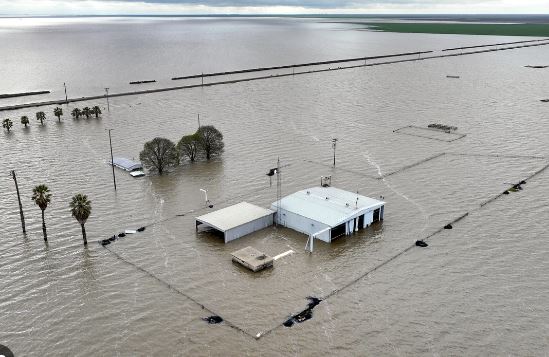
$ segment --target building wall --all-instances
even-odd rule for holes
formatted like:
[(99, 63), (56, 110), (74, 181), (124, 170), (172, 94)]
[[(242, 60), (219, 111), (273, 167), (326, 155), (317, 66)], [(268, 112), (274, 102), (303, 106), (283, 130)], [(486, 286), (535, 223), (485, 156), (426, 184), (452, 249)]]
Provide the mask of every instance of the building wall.
[(239, 238), (246, 235), (273, 225), (273, 219), (274, 213), (267, 216), (247, 223), (229, 230), (225, 231), (225, 244), (231, 241)]
[[(324, 224), (296, 214), (288, 211), (284, 209), (280, 209), (280, 217), (276, 218), (277, 223), (281, 225), (292, 229), (309, 236), (313, 234), (329, 227), (329, 226)], [(326, 242), (330, 242), (330, 230), (321, 234), (315, 238), (322, 240)], [(270, 209), (276, 210), (276, 205)]]

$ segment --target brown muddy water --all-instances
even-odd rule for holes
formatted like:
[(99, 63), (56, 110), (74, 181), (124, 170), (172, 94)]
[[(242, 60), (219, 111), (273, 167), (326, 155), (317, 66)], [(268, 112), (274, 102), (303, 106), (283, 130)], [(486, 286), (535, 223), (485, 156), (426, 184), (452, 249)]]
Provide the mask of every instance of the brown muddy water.
[[(521, 191), (495, 199), (513, 183), (530, 177), (549, 163), (549, 106), (538, 100), (549, 97), (549, 71), (522, 67), (549, 58), (549, 48), (538, 47), (469, 56), (338, 71), (188, 90), (112, 99), (100, 119), (69, 119), (70, 104), (60, 124), (52, 116), (42, 128), (33, 120), (25, 131), (17, 120), (11, 134), (1, 133), (0, 223), (0, 343), (11, 348), (17, 356), (52, 355), (117, 355), (254, 356), (305, 355), (514, 355), (547, 356), (549, 345), (549, 259), (549, 245), (546, 222), (549, 217), (548, 174), (546, 170), (531, 178)], [(283, 165), (283, 195), (318, 184), (322, 175), (332, 175), (334, 186), (374, 197), (384, 196), (387, 203), (384, 222), (328, 245), (317, 241), (312, 255), (303, 251), (307, 237), (284, 228), (268, 228), (225, 245), (217, 236), (195, 232), (194, 217), (207, 212), (200, 189), (207, 189), (215, 210), (243, 200), (266, 207), (276, 200), (276, 186), (265, 175), (279, 157)], [(112, 127), (114, 156), (137, 158), (144, 142), (159, 135), (174, 140), (197, 129), (197, 112), (203, 124), (214, 124), (225, 135), (226, 151), (219, 160), (184, 165), (167, 174), (135, 179), (117, 169), (117, 192), (112, 185), (107, 131)], [(278, 260), (273, 269), (253, 274), (232, 263), (229, 253), (249, 245), (274, 256), (292, 248), (296, 253)], [(94, 208), (87, 224), (89, 246), (83, 248), (79, 224), (71, 217), (67, 202), (77, 192), (88, 194)], [(33, 186), (46, 183), (54, 195), (46, 213), (49, 243), (42, 240), (39, 208), (30, 201)], [(421, 129), (392, 132), (405, 126), (425, 127), (434, 122), (457, 126), (464, 137), (454, 141), (430, 139)], [(326, 299), (313, 309), (313, 318), (287, 329), (282, 322), (307, 307), (307, 295)], [(29, 234), (21, 234), (15, 187), (7, 171), (17, 169)], [(125, 229), (147, 225), (146, 230), (103, 247), (96, 242)], [(337, 166), (332, 168), (331, 138), (338, 137)], [(201, 319), (215, 313), (225, 322), (212, 326)], [(35, 111), (23, 110), (3, 113), (13, 119)], [(429, 248), (414, 247), (415, 240), (428, 237)], [(451, 230), (439, 230), (446, 224), (466, 214)], [(84, 102), (76, 106), (105, 105), (101, 102)], [(425, 41), (423, 35), (401, 35)], [(448, 74), (460, 74), (460, 79), (447, 79)]]

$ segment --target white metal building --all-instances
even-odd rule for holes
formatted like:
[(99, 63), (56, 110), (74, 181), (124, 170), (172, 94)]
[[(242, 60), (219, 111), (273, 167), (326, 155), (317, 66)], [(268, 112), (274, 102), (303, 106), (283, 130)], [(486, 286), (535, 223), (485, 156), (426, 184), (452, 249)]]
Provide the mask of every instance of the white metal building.
[(273, 225), (273, 217), (275, 212), (246, 202), (241, 203), (215, 211), (196, 218), (196, 230), (213, 230), (223, 235), (225, 244), (229, 242), (251, 233)]
[(351, 234), (372, 224), (383, 219), (385, 202), (374, 199), (351, 192), (332, 187), (315, 187), (297, 192), (281, 199), (278, 211), (278, 201), (272, 204), (271, 209), (278, 212), (276, 219), (277, 223), (308, 235), (313, 238), (319, 239), (328, 243), (338, 237)]

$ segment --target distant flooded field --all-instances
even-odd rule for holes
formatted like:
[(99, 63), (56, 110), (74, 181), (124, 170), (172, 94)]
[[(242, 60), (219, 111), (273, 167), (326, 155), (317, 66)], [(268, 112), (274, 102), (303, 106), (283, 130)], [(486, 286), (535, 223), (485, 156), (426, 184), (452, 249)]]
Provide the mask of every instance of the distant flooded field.
[[(61, 123), (53, 115), (54, 106), (1, 113), (15, 122), (12, 131), (0, 133), (3, 173), (0, 177), (1, 316), (0, 341), (18, 355), (91, 355), (267, 355), (545, 355), (548, 348), (548, 271), (545, 217), (549, 217), (548, 172), (549, 106), (539, 100), (549, 97), (548, 70), (523, 67), (549, 58), (547, 46), (320, 73), (110, 99), (98, 100), (64, 105)], [(142, 20), (139, 25), (160, 31), (129, 36), (135, 21), (45, 25), (55, 42), (88, 34), (102, 43), (87, 70), (75, 71), (76, 63), (89, 63), (79, 53), (58, 59), (47, 56), (48, 69), (40, 77), (31, 73), (41, 66), (12, 72), (0, 92), (53, 87), (72, 77), (83, 96), (106, 87), (123, 89), (129, 77), (157, 78), (200, 71), (199, 62), (214, 72), (268, 63), (275, 65), (348, 56), (392, 53), (399, 49), (424, 50), (502, 42), (509, 38), (408, 34), (368, 33), (306, 19)], [(331, 175), (333, 186), (387, 201), (384, 221), (330, 244), (316, 241), (313, 254), (305, 252), (306, 236), (282, 227), (271, 227), (226, 244), (217, 236), (196, 231), (194, 217), (243, 201), (266, 207), (276, 200), (276, 182), (265, 175), (281, 159), (282, 195), (319, 185), (321, 176)], [(118, 191), (113, 189), (107, 128), (112, 130), (114, 156), (137, 159), (145, 141), (160, 136), (176, 141), (198, 129), (197, 113), (202, 125), (213, 124), (224, 134), (225, 154), (209, 162), (186, 163), (166, 174), (134, 178), (116, 169)], [(231, 253), (249, 245), (272, 256), (292, 249), (296, 253), (277, 260), (273, 268), (254, 274), (231, 262)], [(79, 224), (70, 216), (69, 200), (76, 193), (88, 194), (93, 208), (87, 227), (89, 246), (84, 249)], [(54, 196), (46, 212), (48, 244), (42, 240), (40, 210), (30, 199), (34, 185), (47, 184)], [(309, 296), (322, 299), (311, 319), (288, 328), (282, 325), (290, 316), (306, 309)], [(28, 40), (22, 49), (0, 41), (10, 54), (28, 53), (41, 35), (27, 28), (10, 35)], [(28, 235), (22, 235), (15, 187), (8, 171), (16, 169), (27, 223)], [(73, 108), (100, 105), (103, 115), (74, 121), (69, 114)], [(97, 242), (122, 231), (143, 226), (146, 231), (119, 239), (104, 248)], [(423, 129), (434, 122), (458, 127), (457, 135)], [(195, 42), (165, 36), (174, 31), (188, 39), (196, 32), (206, 37)], [(110, 63), (105, 53), (127, 45), (127, 51)], [(522, 191), (501, 194), (520, 180), (526, 180)], [(49, 118), (42, 127), (33, 115), (43, 109)], [(202, 319), (215, 313), (225, 322), (210, 325)], [(336, 167), (332, 167), (332, 138), (338, 138)], [(214, 209), (206, 207), (201, 189), (206, 189)], [(26, 130), (18, 121), (25, 114), (32, 122)], [(413, 244), (423, 238), (430, 246), (421, 249)], [(142, 46), (169, 41), (163, 49)], [(142, 64), (134, 54), (147, 51)], [(18, 68), (10, 55), (7, 67)], [(395, 130), (410, 126), (406, 134)], [(453, 222), (453, 230), (441, 229)]]

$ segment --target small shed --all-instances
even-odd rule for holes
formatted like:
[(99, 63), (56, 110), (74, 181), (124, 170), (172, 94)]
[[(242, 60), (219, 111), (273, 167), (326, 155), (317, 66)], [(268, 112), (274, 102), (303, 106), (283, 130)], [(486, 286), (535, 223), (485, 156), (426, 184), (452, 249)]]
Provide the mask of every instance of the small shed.
[(275, 219), (277, 223), (328, 243), (337, 238), (354, 232), (367, 227), (372, 223), (383, 220), (385, 202), (333, 187), (315, 187), (300, 191), (285, 197), (271, 205), (271, 209), (279, 213)]
[(229, 242), (256, 231), (269, 227), (273, 224), (274, 211), (267, 209), (245, 202), (231, 206), (200, 216), (196, 218), (196, 230), (213, 230), (223, 235), (225, 244)]

